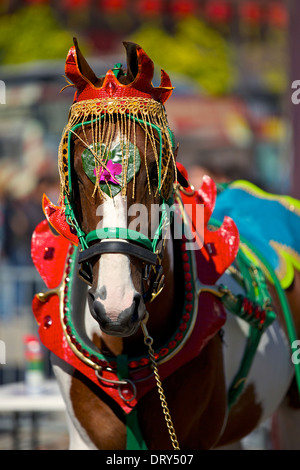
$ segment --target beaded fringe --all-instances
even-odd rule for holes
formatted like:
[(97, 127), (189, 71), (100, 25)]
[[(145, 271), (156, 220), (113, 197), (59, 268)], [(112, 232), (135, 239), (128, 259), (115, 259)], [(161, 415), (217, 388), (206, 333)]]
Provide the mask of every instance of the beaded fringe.
[[(59, 149), (58, 161), (61, 187), (60, 200), (64, 202), (64, 194), (69, 194), (69, 177), (67, 173), (64, 155), (66, 155), (66, 139), (70, 131), (75, 136), (90, 150), (94, 157), (96, 174), (96, 180), (93, 197), (98, 190), (102, 198), (104, 194), (100, 187), (99, 176), (103, 168), (109, 171), (106, 165), (115, 132), (119, 133), (122, 152), (122, 181), (121, 186), (122, 196), (126, 196), (127, 190), (127, 172), (129, 152), (129, 144), (131, 135), (136, 149), (136, 125), (140, 126), (145, 133), (144, 148), (144, 160), (148, 183), (149, 194), (151, 194), (151, 188), (147, 160), (147, 148), (149, 143), (156, 161), (159, 174), (159, 152), (157, 148), (158, 136), (151, 124), (156, 125), (165, 137), (163, 145), (167, 145), (168, 162), (163, 167), (160, 183), (159, 191), (164, 183), (169, 165), (173, 164), (175, 172), (176, 167), (171, 138), (168, 131), (169, 127), (165, 110), (162, 104), (154, 100), (142, 98), (112, 98), (110, 99), (96, 99), (78, 102), (71, 106), (68, 123), (64, 129)], [(85, 123), (92, 121), (88, 126), (91, 131), (92, 141), (87, 139)], [(133, 179), (133, 198), (135, 189), (135, 173)], [(79, 123), (83, 125), (75, 130), (71, 129)], [(104, 151), (102, 146), (97, 144), (105, 144)], [(103, 119), (98, 119), (101, 115)]]

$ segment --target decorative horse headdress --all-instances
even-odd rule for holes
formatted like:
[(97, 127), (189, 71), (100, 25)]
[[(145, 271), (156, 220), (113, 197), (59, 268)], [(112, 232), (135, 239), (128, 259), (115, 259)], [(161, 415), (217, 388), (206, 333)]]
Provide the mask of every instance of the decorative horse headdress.
[[(65, 72), (76, 88), (73, 104), (70, 111), (68, 123), (64, 130), (59, 150), (59, 166), (61, 182), (61, 200), (65, 196), (69, 197), (72, 191), (70, 178), (70, 149), (72, 136), (76, 135), (86, 147), (84, 162), (84, 169), (95, 185), (94, 195), (96, 190), (114, 196), (114, 187), (122, 191), (122, 195), (126, 195), (127, 184), (132, 178), (135, 183), (135, 176), (140, 164), (140, 156), (137, 148), (134, 144), (136, 136), (136, 125), (141, 126), (145, 133), (144, 156), (147, 170), (146, 154), (148, 142), (150, 144), (156, 159), (158, 171), (159, 191), (165, 201), (170, 197), (170, 176), (174, 177), (175, 165), (173, 137), (168, 125), (164, 104), (171, 94), (173, 89), (169, 76), (162, 69), (160, 86), (153, 87), (152, 82), (154, 71), (154, 64), (141, 47), (134, 43), (124, 42), (127, 54), (127, 71), (123, 70), (120, 63), (106, 73), (105, 77), (98, 78), (87, 63), (79, 49), (76, 39), (74, 39), (74, 46), (70, 48), (66, 61)], [(113, 123), (117, 125), (121, 140), (117, 150), (113, 146)], [(92, 143), (86, 136), (86, 123), (91, 127)], [(112, 153), (118, 154), (116, 159), (111, 157)], [(150, 188), (149, 175), (147, 171), (149, 192)]]

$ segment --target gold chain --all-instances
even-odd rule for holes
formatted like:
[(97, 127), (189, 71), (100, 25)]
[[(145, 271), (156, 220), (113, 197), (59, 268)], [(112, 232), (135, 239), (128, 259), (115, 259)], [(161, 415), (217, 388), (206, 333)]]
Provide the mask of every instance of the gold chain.
[(172, 444), (174, 450), (180, 450), (180, 449), (176, 434), (171, 417), (166, 400), (166, 399), (160, 378), (157, 365), (155, 358), (154, 351), (152, 347), (153, 339), (148, 333), (146, 325), (149, 315), (147, 311), (145, 316), (141, 323), (141, 325), (144, 335), (144, 342), (148, 347), (149, 355), (157, 385), (160, 400), (168, 430), (169, 434)]

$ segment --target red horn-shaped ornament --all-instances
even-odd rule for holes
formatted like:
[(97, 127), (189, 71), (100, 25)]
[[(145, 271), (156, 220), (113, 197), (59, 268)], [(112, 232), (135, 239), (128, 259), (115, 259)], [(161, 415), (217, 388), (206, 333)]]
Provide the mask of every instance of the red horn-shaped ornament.
[(65, 207), (61, 206), (55, 206), (44, 193), (42, 201), (42, 207), (47, 220), (49, 223), (57, 232), (68, 240), (73, 244), (77, 246), (78, 244), (78, 238), (76, 234), (69, 225), (66, 220), (65, 211)]
[[(74, 46), (70, 48), (66, 61), (65, 70), (66, 76), (73, 82), (77, 89), (74, 98), (74, 102), (93, 99), (105, 99), (114, 97), (119, 99), (131, 97), (140, 97), (148, 99), (153, 99), (162, 103), (165, 103), (172, 93), (173, 88), (168, 74), (163, 70), (161, 70), (161, 83), (159, 87), (153, 87), (152, 82), (154, 70), (154, 65), (152, 61), (145, 52), (139, 45), (127, 42), (123, 43), (126, 49), (128, 68), (130, 63), (136, 62), (134, 68), (138, 70), (130, 83), (121, 83), (116, 77), (112, 70), (108, 70), (104, 80), (97, 77), (84, 58), (78, 46), (76, 38), (74, 40)], [(131, 57), (128, 56), (130, 51)]]

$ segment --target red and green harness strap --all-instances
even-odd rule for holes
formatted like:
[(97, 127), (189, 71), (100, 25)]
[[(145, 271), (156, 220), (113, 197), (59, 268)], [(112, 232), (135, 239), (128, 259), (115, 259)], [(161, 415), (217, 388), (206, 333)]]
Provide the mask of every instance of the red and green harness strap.
[[(148, 450), (146, 443), (143, 438), (140, 428), (138, 416), (138, 412), (137, 407), (134, 407), (130, 413), (125, 413), (126, 425), (126, 450)], [(116, 357), (117, 361), (117, 373), (119, 380), (127, 379), (129, 376), (128, 363), (128, 359), (127, 355), (119, 355)]]

